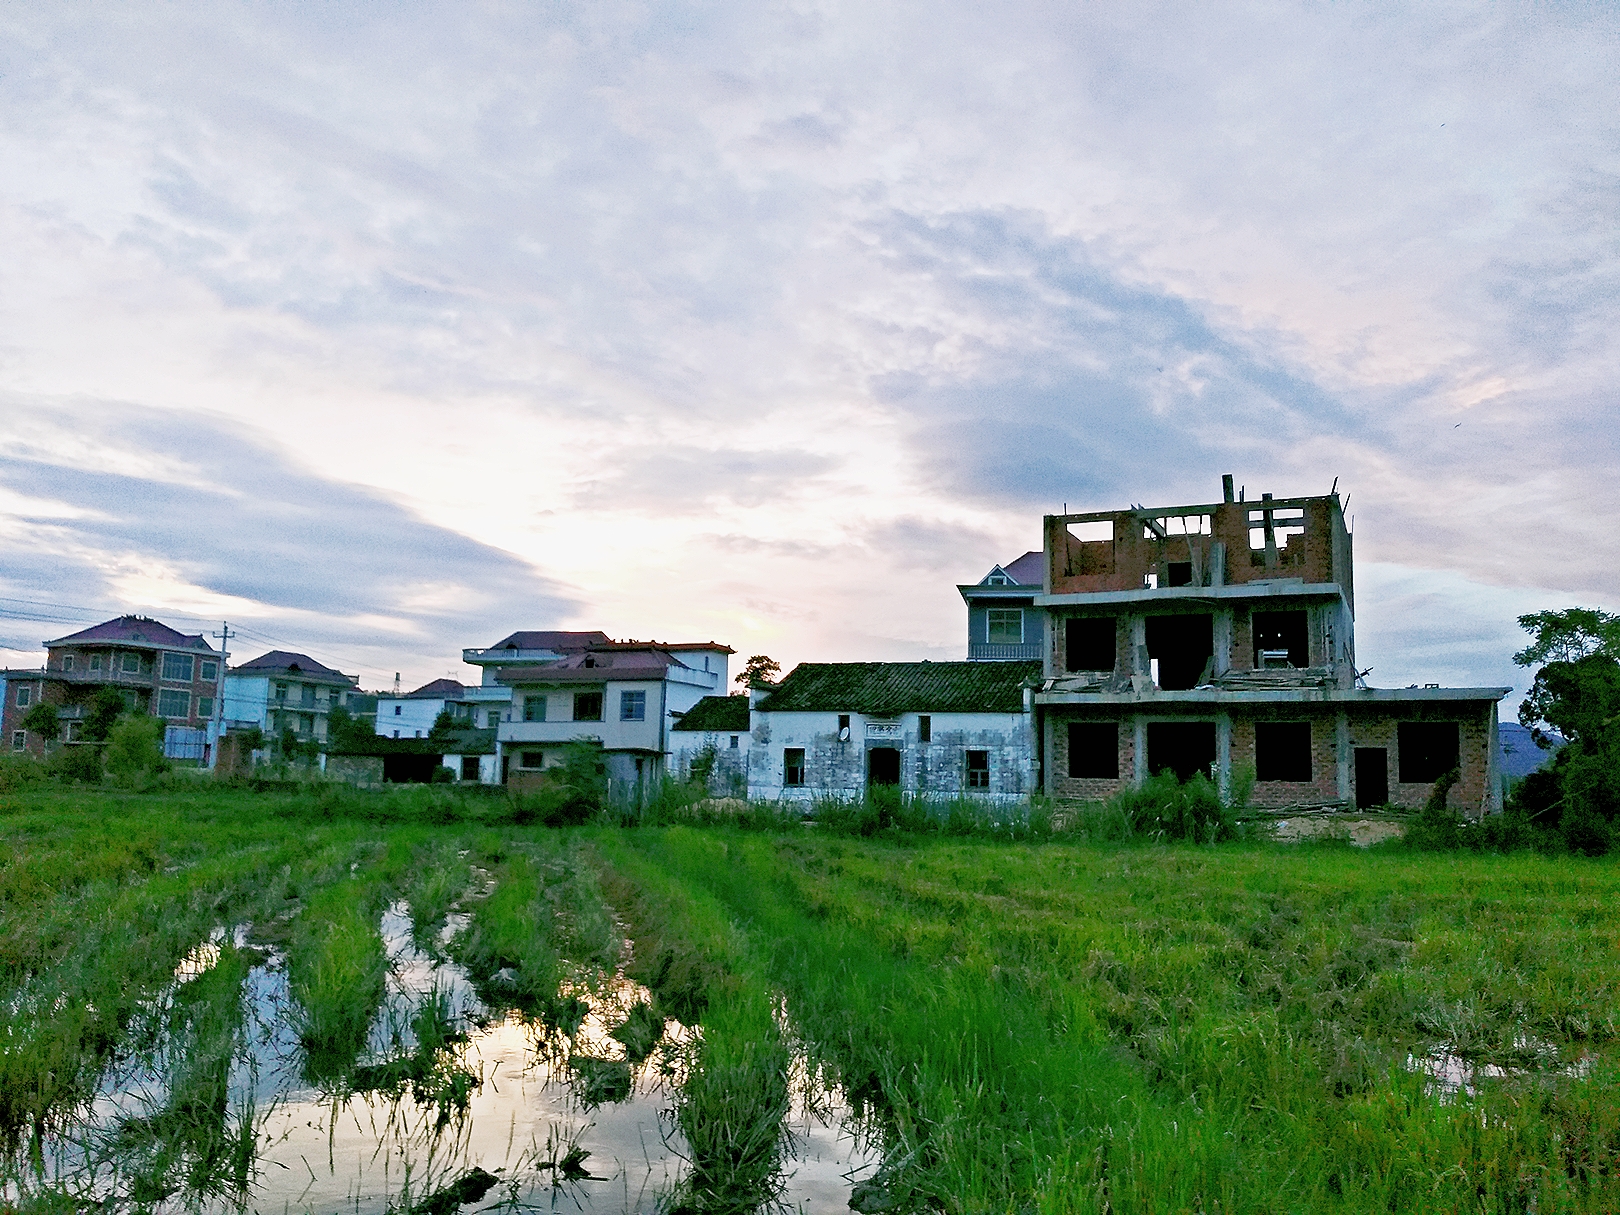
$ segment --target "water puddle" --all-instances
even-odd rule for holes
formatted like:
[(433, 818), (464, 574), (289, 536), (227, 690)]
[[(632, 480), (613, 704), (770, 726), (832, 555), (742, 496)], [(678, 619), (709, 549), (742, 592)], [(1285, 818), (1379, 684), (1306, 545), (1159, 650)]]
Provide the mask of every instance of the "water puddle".
[[(445, 958), (445, 946), (467, 921), (456, 912), (424, 949), (413, 938), (409, 908), (397, 902), (379, 925), (389, 959), (385, 991), (362, 1053), (335, 1074), (311, 1077), (284, 956), (274, 947), (253, 948), (247, 926), (217, 931), (177, 966), (174, 986), (149, 1014), (85, 1113), (46, 1143), (25, 1189), (56, 1188), (83, 1200), (172, 1210), (383, 1213), (531, 1208), (568, 1212), (656, 1212), (666, 1207), (686, 1164), (673, 1108), (697, 1030), (651, 1015), (649, 992), (623, 975), (579, 974), (561, 986), (548, 1023), (499, 1008), (498, 973), (480, 994), (464, 969)], [(878, 1166), (877, 1148), (853, 1132), (848, 1108), (798, 1052), (795, 1057), (785, 1209), (845, 1213), (853, 1184)], [(7, 1204), (21, 1197), (15, 1180), (0, 1189)]]
[(1408, 1056), (1406, 1067), (1425, 1076), (1428, 1089), (1445, 1100), (1455, 1099), (1458, 1095), (1475, 1096), (1482, 1081), (1534, 1081), (1550, 1083), (1560, 1079), (1584, 1079), (1591, 1073), (1592, 1059), (1583, 1056), (1569, 1063), (1561, 1062), (1556, 1046), (1524, 1035), (1515, 1039), (1513, 1055), (1519, 1062), (1509, 1064), (1485, 1062), (1466, 1058), (1444, 1045), (1438, 1046), (1421, 1056)]

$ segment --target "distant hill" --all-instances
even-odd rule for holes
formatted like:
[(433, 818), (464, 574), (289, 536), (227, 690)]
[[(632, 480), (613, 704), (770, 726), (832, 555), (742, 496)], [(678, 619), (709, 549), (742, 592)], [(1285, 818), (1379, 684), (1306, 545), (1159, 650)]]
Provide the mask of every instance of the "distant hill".
[(1500, 753), (1498, 757), (1502, 773), (1514, 779), (1522, 778), (1549, 762), (1564, 743), (1553, 735), (1554, 747), (1550, 750), (1544, 750), (1535, 743), (1528, 728), (1515, 722), (1502, 722), (1498, 728)]

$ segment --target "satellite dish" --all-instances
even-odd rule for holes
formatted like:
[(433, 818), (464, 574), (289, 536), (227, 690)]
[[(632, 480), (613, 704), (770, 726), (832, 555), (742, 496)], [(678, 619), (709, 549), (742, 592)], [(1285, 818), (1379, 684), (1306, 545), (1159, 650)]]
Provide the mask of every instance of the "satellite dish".
[(851, 733), (850, 727), (846, 726), (840, 729), (838, 737), (840, 741), (848, 741)]

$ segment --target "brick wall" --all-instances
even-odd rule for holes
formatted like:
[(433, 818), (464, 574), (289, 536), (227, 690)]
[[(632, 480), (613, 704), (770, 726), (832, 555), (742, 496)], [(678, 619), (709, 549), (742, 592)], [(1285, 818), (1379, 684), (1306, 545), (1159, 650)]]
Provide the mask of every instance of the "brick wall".
[(1307, 717), (1303, 714), (1260, 718), (1234, 716), (1231, 729), (1230, 764), (1234, 773), (1242, 766), (1254, 768), (1257, 762), (1256, 743), (1256, 723), (1263, 720), (1292, 721), (1308, 720), (1311, 731), (1311, 780), (1307, 782), (1272, 781), (1256, 781), (1249, 799), (1253, 806), (1278, 807), (1338, 799), (1336, 727), (1337, 713)]
[(1118, 721), (1118, 779), (1069, 777), (1069, 723), (1075, 721), (1108, 721), (1106, 717), (1093, 716), (1085, 717), (1047, 714), (1046, 759), (1050, 777), (1050, 795), (1057, 798), (1094, 801), (1107, 799), (1122, 789), (1134, 784), (1135, 760), (1134, 726), (1131, 717)]

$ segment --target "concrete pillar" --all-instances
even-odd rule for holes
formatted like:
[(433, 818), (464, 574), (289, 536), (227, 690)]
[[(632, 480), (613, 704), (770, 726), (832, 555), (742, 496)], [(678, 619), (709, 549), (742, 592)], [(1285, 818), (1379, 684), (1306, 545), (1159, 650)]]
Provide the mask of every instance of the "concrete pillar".
[(1134, 784), (1140, 788), (1145, 782), (1148, 776), (1147, 735), (1147, 724), (1144, 717), (1138, 715), (1133, 718), (1134, 744)]
[(1337, 714), (1335, 740), (1337, 779), (1337, 796), (1343, 801), (1351, 801), (1353, 797), (1352, 782), (1352, 752), (1347, 712), (1341, 711)]
[(1230, 670), (1230, 663), (1232, 640), (1233, 615), (1230, 608), (1217, 608), (1213, 620), (1213, 674), (1218, 677)]
[(1231, 771), (1230, 754), (1232, 734), (1232, 722), (1229, 714), (1222, 713), (1217, 716), (1217, 785), (1218, 793), (1223, 803), (1229, 801), (1231, 786)]
[(1138, 614), (1131, 614), (1127, 619), (1130, 632), (1132, 661), (1131, 674), (1146, 675), (1150, 670), (1147, 652), (1145, 616)]

